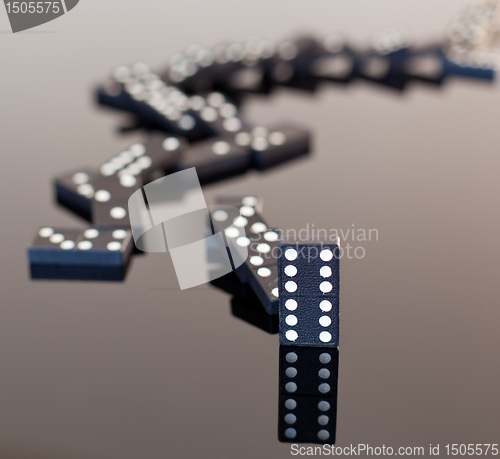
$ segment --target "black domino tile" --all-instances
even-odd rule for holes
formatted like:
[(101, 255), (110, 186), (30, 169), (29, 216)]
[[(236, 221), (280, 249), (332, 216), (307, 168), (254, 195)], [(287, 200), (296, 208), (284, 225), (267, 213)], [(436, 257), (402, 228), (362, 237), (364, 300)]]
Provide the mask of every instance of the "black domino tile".
[(92, 210), (91, 199), (95, 190), (88, 182), (97, 175), (97, 171), (90, 168), (82, 168), (69, 173), (62, 174), (54, 179), (54, 184), (56, 201), (62, 206), (73, 212), (86, 220), (91, 221), (92, 217)]
[(195, 167), (201, 184), (206, 184), (245, 173), (249, 168), (251, 164), (251, 154), (248, 148), (241, 147), (228, 140), (210, 138), (191, 145), (184, 152), (177, 166), (177, 170), (182, 170)]
[(264, 331), (269, 334), (277, 334), (279, 330), (278, 316), (269, 314), (260, 301), (252, 292), (244, 298), (236, 296), (231, 299), (231, 311), (232, 315), (246, 322), (251, 325)]
[(278, 258), (280, 333), (280, 343), (284, 345), (338, 347), (339, 341), (339, 270), (338, 245), (330, 242), (313, 242), (305, 243), (301, 242), (297, 243), (288, 243), (280, 244)]
[(259, 170), (264, 170), (291, 160), (300, 156), (307, 155), (310, 151), (310, 135), (308, 131), (288, 124), (269, 127), (259, 126), (249, 130), (242, 130), (234, 135), (234, 142), (238, 145), (252, 149), (252, 162), (254, 167)]
[(123, 228), (111, 229), (103, 229), (89, 228), (85, 230), (69, 230), (45, 227), (40, 230), (32, 245), (28, 250), (28, 256), (31, 265), (40, 266), (44, 265), (57, 266), (65, 266), (115, 268), (122, 268), (127, 265), (132, 253), (133, 243), (131, 231)]

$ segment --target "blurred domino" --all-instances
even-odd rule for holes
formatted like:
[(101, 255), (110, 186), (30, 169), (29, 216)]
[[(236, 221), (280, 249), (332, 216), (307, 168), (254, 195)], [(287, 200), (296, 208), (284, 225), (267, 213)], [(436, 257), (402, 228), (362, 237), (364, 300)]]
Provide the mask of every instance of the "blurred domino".
[(99, 103), (130, 111), (161, 129), (191, 140), (196, 140), (207, 136), (211, 133), (204, 122), (195, 114), (190, 105), (190, 97), (180, 89), (167, 84), (157, 74), (153, 73), (148, 65), (143, 63), (137, 63), (130, 66), (120, 66), (113, 71), (111, 79), (97, 90), (97, 97)]
[[(120, 218), (118, 220), (110, 215), (110, 210), (116, 207), (127, 208), (126, 204), (131, 194), (152, 178), (157, 170), (162, 175), (176, 164), (187, 144), (184, 139), (162, 133), (152, 133), (144, 143), (136, 143), (111, 158), (100, 166), (98, 170), (87, 168), (59, 176), (54, 181), (57, 202), (75, 213), (99, 226), (114, 226), (129, 225), (128, 219)], [(121, 213), (115, 210), (115, 215)]]
[(175, 168), (178, 171), (194, 167), (198, 175), (201, 185), (206, 184), (245, 173), (251, 167), (251, 153), (248, 148), (242, 147), (229, 140), (209, 138), (191, 145), (184, 152)]
[(221, 90), (228, 94), (240, 94), (244, 92), (264, 92), (264, 69), (266, 65), (275, 54), (275, 44), (271, 41), (257, 37), (252, 37), (242, 43), (237, 42), (219, 45), (212, 49), (197, 45), (193, 45), (187, 48), (184, 53), (179, 53), (171, 58), (167, 68), (161, 76), (170, 84), (178, 85), (190, 94), (202, 93)]
[(405, 89), (408, 80), (401, 71), (401, 67), (407, 58), (410, 52), (410, 37), (408, 31), (402, 27), (397, 26), (392, 28), (384, 30), (375, 34), (372, 40), (372, 50), (358, 58), (358, 76), (363, 79), (399, 90)]
[[(64, 268), (79, 268), (83, 279), (92, 279), (92, 269), (97, 270), (97, 275), (93, 278), (106, 280), (107, 274), (106, 270), (110, 270), (112, 278), (118, 273), (122, 274), (122, 279), (129, 263), (133, 248), (133, 243), (131, 231), (126, 229), (104, 229), (89, 228), (85, 230), (69, 230), (46, 227), (40, 229), (37, 236), (32, 245), (28, 250), (28, 259), (36, 278), (42, 278), (44, 270), (48, 272), (52, 269), (54, 274), (59, 268), (60, 278), (79, 278), (74, 276), (79, 270), (72, 270), (73, 276), (68, 272), (68, 277), (64, 277)], [(55, 278), (54, 275), (46, 277)]]
[(281, 237), (279, 231), (270, 228), (261, 215), (257, 212), (256, 207), (261, 205), (256, 197), (249, 196), (241, 198), (235, 198), (221, 197), (216, 200), (218, 204), (222, 203), (237, 206), (240, 211), (240, 216), (233, 221), (227, 221), (227, 213), (218, 213), (216, 205), (211, 207), (216, 210), (212, 215), (214, 227), (220, 231), (224, 232), (229, 248), (245, 247), (248, 249), (248, 257), (241, 266), (236, 269), (235, 273), (242, 282), (247, 283), (257, 297), (261, 302), (267, 313), (273, 315), (278, 313), (278, 286), (276, 256), (276, 251)]
[(264, 170), (274, 166), (304, 155), (307, 155), (310, 151), (310, 135), (306, 130), (286, 124), (268, 128), (261, 126), (255, 127), (250, 130), (242, 130), (234, 135), (234, 141), (237, 145), (250, 148), (252, 152), (252, 161), (255, 168), (259, 170)]

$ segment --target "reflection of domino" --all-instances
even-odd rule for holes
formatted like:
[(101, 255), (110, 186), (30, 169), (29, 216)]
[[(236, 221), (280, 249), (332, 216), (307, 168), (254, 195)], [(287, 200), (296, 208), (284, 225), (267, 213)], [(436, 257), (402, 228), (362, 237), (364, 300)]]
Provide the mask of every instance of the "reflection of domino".
[[(209, 213), (195, 169), (191, 168), (164, 177), (145, 185), (142, 190), (137, 190), (129, 199), (128, 206), (133, 236), (137, 248), (146, 252), (170, 252), (181, 289), (185, 289), (206, 283), (232, 271), (231, 257), (236, 269), (247, 257), (247, 247), (240, 247), (228, 253), (222, 232), (212, 232)], [(238, 209), (228, 206), (227, 211), (236, 215)]]
[(279, 408), (278, 437), (281, 442), (292, 443), (323, 443), (334, 444), (336, 435), (337, 390), (338, 382), (338, 363), (339, 353), (337, 348), (327, 349), (320, 347), (314, 347), (280, 346), (279, 375)]

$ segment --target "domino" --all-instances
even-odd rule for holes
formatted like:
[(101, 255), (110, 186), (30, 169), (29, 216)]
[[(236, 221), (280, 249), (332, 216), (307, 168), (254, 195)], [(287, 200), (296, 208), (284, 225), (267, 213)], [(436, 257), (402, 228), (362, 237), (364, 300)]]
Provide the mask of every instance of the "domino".
[(338, 380), (338, 349), (334, 348), (328, 349), (313, 347), (308, 348), (293, 346), (280, 346), (279, 373), (279, 386), (278, 435), (279, 441), (289, 443), (307, 443), (334, 444), (336, 437), (336, 423)]
[(187, 147), (188, 143), (186, 139), (177, 136), (166, 134), (161, 132), (153, 131), (149, 135), (144, 142), (136, 143), (132, 145), (126, 150), (108, 160), (99, 167), (99, 172), (101, 176), (106, 177), (119, 176), (117, 177), (129, 176), (124, 180), (131, 181), (130, 177), (140, 177), (144, 183), (148, 183), (157, 170), (164, 173), (172, 169), (179, 160), (183, 152)]
[(446, 76), (446, 59), (441, 45), (434, 45), (411, 50), (406, 58), (401, 64), (400, 71), (406, 78), (431, 84), (438, 86), (442, 84)]
[(234, 135), (234, 141), (238, 146), (250, 148), (252, 152), (252, 162), (254, 167), (258, 170), (264, 170), (310, 153), (310, 135), (306, 130), (286, 124), (268, 128), (261, 126), (257, 126), (250, 130), (242, 130)]
[(215, 210), (212, 215), (214, 228), (219, 231), (224, 231), (228, 246), (234, 250), (238, 246), (246, 247), (248, 251), (248, 258), (234, 271), (242, 283), (248, 284), (269, 315), (276, 315), (278, 311), (278, 275), (276, 261), (276, 253), (281, 235), (279, 231), (269, 227), (261, 215), (256, 211), (256, 207), (260, 206), (258, 198), (251, 196), (242, 198), (218, 198), (217, 202), (234, 205), (240, 209), (240, 216), (232, 222), (228, 222), (226, 215), (217, 213), (217, 206), (211, 206)]
[[(110, 210), (116, 207), (127, 208), (126, 202), (132, 193), (153, 178), (155, 173), (159, 172), (163, 175), (167, 171), (171, 170), (179, 160), (188, 143), (185, 139), (163, 133), (153, 132), (144, 143), (136, 143), (130, 146), (101, 165), (98, 170), (86, 168), (56, 177), (54, 182), (57, 202), (83, 218), (100, 226), (110, 225), (115, 226), (124, 224), (128, 225), (124, 219), (117, 221), (109, 216)], [(116, 204), (110, 206), (109, 201)]]
[(243, 43), (222, 44), (212, 49), (194, 45), (188, 47), (184, 53), (172, 56), (167, 69), (162, 75), (163, 79), (171, 84), (179, 85), (188, 93), (193, 94), (220, 90), (228, 94), (239, 95), (243, 92), (263, 92), (263, 65), (270, 60), (275, 53), (275, 44), (271, 41), (257, 37), (251, 37)]
[[(229, 195), (225, 196), (217, 196), (216, 201), (216, 205), (230, 205), (238, 208), (239, 209), (244, 206), (248, 207), (252, 207), (256, 213), (262, 212), (263, 204), (263, 199), (258, 196), (252, 195), (236, 196), (232, 196)], [(245, 211), (248, 213), (248, 210)]]
[(278, 315), (269, 315), (263, 306), (261, 302), (247, 284), (242, 283), (233, 271), (233, 272), (209, 282), (216, 288), (232, 295), (230, 302), (231, 312), (233, 316), (241, 320), (270, 334), (277, 334), (279, 330)]
[(126, 268), (121, 267), (83, 266), (71, 266), (49, 265), (32, 265), (30, 267), (30, 275), (32, 280), (64, 280), (87, 281), (115, 281), (120, 282), (125, 279), (127, 272)]
[(324, 397), (320, 396), (316, 397), (279, 395), (278, 424), (278, 440), (283, 443), (302, 443), (335, 444), (336, 440), (336, 421), (337, 397)]
[(401, 68), (410, 53), (410, 40), (408, 32), (403, 27), (394, 27), (375, 34), (372, 41), (372, 50), (359, 58), (359, 77), (369, 81), (399, 90), (404, 90), (409, 80), (401, 73)]
[[(190, 98), (179, 88), (166, 84), (157, 74), (153, 73), (148, 65), (143, 63), (137, 63), (130, 66), (119, 66), (113, 72), (111, 80), (115, 86), (108, 82), (107, 86), (98, 89), (98, 103), (107, 104), (120, 109), (127, 109), (158, 128), (191, 140), (196, 140), (210, 135), (208, 128), (195, 114), (190, 107)], [(112, 88), (108, 98), (107, 91)], [(117, 99), (113, 98), (114, 93)]]
[(86, 169), (85, 172), (81, 171), (64, 175), (55, 179), (56, 198), (58, 203), (98, 226), (129, 226), (126, 211), (128, 199), (134, 191), (142, 186), (142, 180), (140, 176), (126, 175), (105, 177), (97, 171)]
[(215, 90), (222, 89), (231, 74), (241, 68), (245, 52), (243, 45), (238, 43), (228, 44), (229, 45), (222, 44), (213, 49), (208, 48), (197, 45), (191, 45), (182, 53), (178, 53), (170, 58), (167, 69), (161, 74), (162, 78), (170, 84), (178, 86), (188, 93), (193, 94), (198, 94)]
[(494, 81), (497, 73), (496, 69), (497, 65), (496, 63), (497, 57), (494, 53), (469, 52), (469, 53), (458, 54), (446, 53), (444, 59), (444, 76), (467, 78), (482, 80), (490, 82)]
[[(249, 265), (245, 264), (246, 268), (249, 272), (246, 274), (245, 279), (248, 284), (255, 294), (269, 315), (277, 315), (278, 311), (278, 300), (279, 296), (277, 267), (274, 263), (264, 266), (253, 266), (252, 264), (253, 256), (249, 256)], [(261, 257), (259, 255), (255, 257)]]
[(216, 279), (210, 281), (210, 284), (216, 288), (234, 297), (237, 297), (242, 299), (246, 299), (249, 295), (248, 286), (240, 281), (236, 275), (234, 271), (229, 273)]
[(193, 96), (190, 100), (191, 108), (204, 123), (212, 136), (219, 136), (224, 137), (248, 127), (246, 123), (240, 118), (238, 107), (223, 94), (215, 91), (203, 96)]
[(437, 85), (441, 85), (447, 78), (466, 78), (482, 80), (489, 82), (494, 82), (496, 75), (496, 66), (494, 59), (488, 60), (492, 57), (487, 54), (470, 52), (455, 54), (451, 52), (441, 45), (435, 45), (413, 51), (409, 54), (402, 64), (401, 69), (405, 76), (420, 81)]
[[(134, 244), (133, 243), (131, 231), (127, 229), (105, 229), (89, 228), (85, 230), (57, 229), (46, 227), (40, 229), (32, 245), (28, 250), (29, 261), (36, 278), (41, 278), (43, 271), (64, 274), (64, 268), (75, 268), (68, 273), (69, 278), (76, 278), (79, 268), (83, 279), (90, 279), (92, 269), (99, 270), (95, 278), (106, 277), (106, 270), (110, 269), (112, 278), (120, 272), (123, 276), (130, 260)], [(52, 278), (56, 278), (53, 273)]]
[(252, 294), (250, 297), (244, 298), (238, 297), (236, 296), (231, 299), (231, 312), (233, 316), (271, 335), (279, 333), (278, 315), (269, 315), (262, 305), (259, 299)]
[(344, 39), (337, 34), (330, 34), (323, 39), (321, 45), (324, 51), (308, 63), (307, 72), (310, 78), (314, 78), (324, 82), (345, 84), (349, 83), (356, 77), (359, 72), (358, 64), (359, 64), (355, 51), (347, 45)]
[(279, 311), (280, 319), (280, 344), (287, 345), (325, 347), (339, 347), (339, 248), (338, 244), (318, 242), (308, 243), (284, 243), (279, 245), (278, 264)]
[(309, 37), (305, 37), (294, 40), (288, 40), (281, 43), (276, 47), (276, 53), (266, 66), (264, 78), (265, 84), (270, 87), (281, 85), (311, 91), (315, 90), (319, 82), (317, 78), (312, 78), (308, 72), (308, 68), (311, 62), (324, 53), (316, 39)]
[(82, 168), (78, 170), (60, 175), (54, 179), (54, 183), (55, 195), (57, 203), (88, 221), (92, 221), (92, 210), (91, 199), (94, 194), (94, 189), (90, 182), (92, 177), (96, 176), (97, 171), (90, 168)]
[(175, 168), (178, 171), (194, 167), (202, 185), (243, 174), (250, 168), (251, 162), (251, 154), (249, 149), (237, 145), (228, 139), (216, 139), (210, 138), (193, 144), (185, 150), (181, 158)]
[(280, 346), (280, 394), (285, 395), (318, 396), (331, 396), (336, 393), (337, 389), (338, 357), (338, 349), (334, 348), (287, 346)]

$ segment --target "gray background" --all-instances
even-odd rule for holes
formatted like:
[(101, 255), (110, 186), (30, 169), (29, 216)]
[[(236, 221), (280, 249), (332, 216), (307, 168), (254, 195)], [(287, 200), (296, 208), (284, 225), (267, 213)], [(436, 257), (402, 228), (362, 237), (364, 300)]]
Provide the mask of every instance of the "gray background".
[[(180, 292), (168, 257), (152, 254), (135, 260), (125, 285), (29, 281), (25, 250), (40, 225), (76, 226), (77, 220), (52, 203), (51, 177), (59, 171), (98, 164), (131, 142), (134, 136), (119, 137), (114, 130), (127, 117), (94, 107), (91, 90), (116, 64), (143, 60), (160, 67), (168, 56), (194, 42), (211, 45), (257, 34), (280, 40), (302, 31), (343, 32), (361, 44), (375, 31), (398, 24), (407, 25), (419, 38), (439, 37), (459, 4), (454, 0), (352, 0), (347, 3), (333, 0), (165, 1), (84, 0), (67, 15), (26, 33), (11, 34), (5, 12), (0, 13), (1, 194), (0, 416), (0, 457), (12, 459), (217, 458), (290, 457), (290, 446), (277, 442), (278, 339), (230, 316), (228, 296), (207, 286)], [(367, 256), (362, 260), (341, 260), (341, 338), (337, 444), (361, 443), (414, 446), (453, 443), (500, 443), (499, 297), (500, 251), (498, 122), (500, 91), (490, 85), (460, 81), (438, 90), (416, 85), (402, 97), (367, 84), (325, 88), (314, 96), (283, 90), (269, 99), (255, 98), (247, 105), (249, 118), (264, 123), (287, 119), (307, 125), (315, 132), (314, 157), (264, 174), (257, 173), (206, 188), (207, 199), (218, 193), (260, 193), (265, 199), (264, 215), (270, 223), (282, 228), (303, 228), (306, 223), (328, 228), (378, 228), (380, 241), (366, 244)]]

